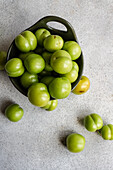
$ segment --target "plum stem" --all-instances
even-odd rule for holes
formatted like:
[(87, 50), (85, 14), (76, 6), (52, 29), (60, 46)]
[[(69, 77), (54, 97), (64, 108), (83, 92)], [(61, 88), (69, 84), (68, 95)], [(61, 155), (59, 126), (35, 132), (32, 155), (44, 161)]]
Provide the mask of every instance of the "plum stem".
[(101, 136), (103, 136), (101, 134), (101, 130), (97, 130), (96, 132)]

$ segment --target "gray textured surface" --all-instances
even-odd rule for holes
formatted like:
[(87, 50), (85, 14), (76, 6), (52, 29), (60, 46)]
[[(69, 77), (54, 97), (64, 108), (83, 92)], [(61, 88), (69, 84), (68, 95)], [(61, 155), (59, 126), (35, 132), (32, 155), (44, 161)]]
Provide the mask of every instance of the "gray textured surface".
[[(69, 21), (73, 26), (75, 30), (84, 55), (84, 75), (88, 76), (91, 82), (90, 91), (83, 95), (79, 96), (72, 94), (65, 100), (60, 100), (57, 109), (52, 112), (47, 112), (30, 104), (28, 100), (13, 87), (5, 72), (0, 72), (0, 148), (0, 170), (101, 170), (113, 170), (113, 141), (104, 141), (100, 136), (95, 133), (91, 133), (85, 130), (85, 128), (79, 123), (79, 119), (93, 112), (97, 113), (101, 115), (105, 123), (113, 123), (113, 0), (56, 0), (18, 0), (20, 1), (12, 0), (0, 0), (0, 50), (7, 50), (10, 44), (17, 34), (33, 24), (41, 18), (47, 15), (57, 15), (62, 17)], [(72, 130), (83, 135), (86, 139), (86, 145), (83, 152), (75, 154), (71, 153), (61, 144), (61, 139)], [(25, 114), (22, 120), (17, 123), (13, 123), (7, 120), (2, 113), (4, 109), (10, 102), (15, 102), (21, 105), (24, 109)]]

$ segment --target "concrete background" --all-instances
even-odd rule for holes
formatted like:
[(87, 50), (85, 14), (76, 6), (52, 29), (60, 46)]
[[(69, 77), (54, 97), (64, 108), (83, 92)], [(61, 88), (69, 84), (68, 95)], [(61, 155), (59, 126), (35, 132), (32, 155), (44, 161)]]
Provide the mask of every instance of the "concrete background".
[[(4, 71), (0, 71), (0, 170), (101, 170), (113, 170), (113, 141), (104, 141), (98, 134), (89, 132), (80, 124), (79, 120), (88, 114), (93, 113), (98, 113), (104, 119), (104, 124), (113, 123), (113, 0), (67, 0), (22, 0), (0, 0), (0, 50), (7, 50), (11, 42), (12, 42), (16, 35), (36, 22), (41, 18), (47, 15), (56, 15), (65, 19), (71, 23), (74, 28), (84, 55), (84, 72), (83, 74), (89, 77), (91, 84), (90, 90), (83, 95), (79, 96), (72, 94), (70, 94), (68, 98), (59, 101), (57, 109), (52, 112), (48, 112), (34, 106), (29, 103), (28, 99), (15, 89)], [(63, 146), (62, 141), (63, 137), (72, 132), (76, 132), (82, 134), (86, 139), (85, 149), (80, 153), (75, 154), (71, 153)], [(9, 121), (3, 114), (4, 108), (12, 102), (17, 102), (24, 110), (24, 116), (21, 121), (14, 123)]]

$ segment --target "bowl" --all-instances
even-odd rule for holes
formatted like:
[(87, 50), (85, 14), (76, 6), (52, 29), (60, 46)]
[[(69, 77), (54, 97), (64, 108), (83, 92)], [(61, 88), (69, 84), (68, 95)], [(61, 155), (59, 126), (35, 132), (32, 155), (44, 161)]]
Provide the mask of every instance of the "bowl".
[[(76, 41), (78, 44), (78, 41), (74, 30), (72, 26), (69, 22), (62, 18), (57, 16), (47, 16), (41, 19), (33, 25), (25, 30), (28, 30), (34, 33), (35, 33), (36, 30), (40, 28), (44, 28), (50, 31), (50, 33), (56, 35), (54, 34), (61, 36), (64, 40), (65, 41)], [(20, 53), (20, 52), (17, 48), (15, 44), (15, 40), (14, 39), (10, 46), (7, 53), (7, 61), (18, 56)], [(81, 54), (79, 58), (77, 59), (76, 60), (77, 63), (79, 67), (79, 71), (77, 80), (73, 83), (72, 84), (72, 90), (74, 89), (80, 80), (82, 75), (83, 69), (83, 55), (81, 51)], [(12, 83), (16, 88), (18, 90), (24, 95), (27, 96), (27, 90), (23, 88), (20, 82), (20, 78), (18, 77), (15, 78), (9, 77)], [(64, 27), (65, 25), (66, 31), (64, 30), (57, 29), (52, 27), (47, 24), (51, 22), (56, 22), (62, 24)]]

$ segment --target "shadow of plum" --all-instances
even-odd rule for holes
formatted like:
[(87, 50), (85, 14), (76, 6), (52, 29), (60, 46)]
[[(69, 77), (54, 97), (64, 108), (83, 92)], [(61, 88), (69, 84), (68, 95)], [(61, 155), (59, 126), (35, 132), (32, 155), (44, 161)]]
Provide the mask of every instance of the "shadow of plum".
[(5, 111), (8, 106), (12, 104), (14, 104), (14, 102), (10, 100), (3, 100), (5, 101), (1, 102), (0, 110), (3, 115), (5, 116)]

